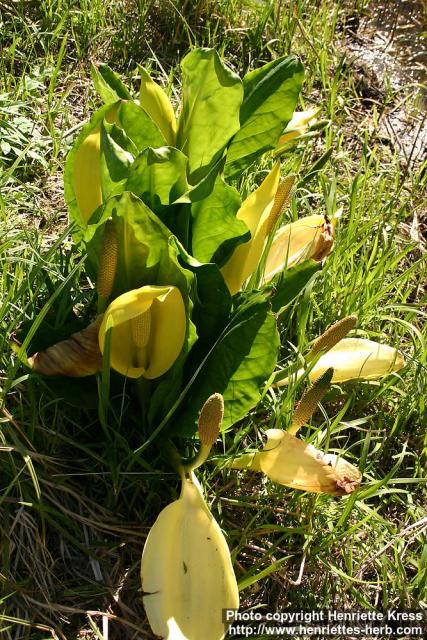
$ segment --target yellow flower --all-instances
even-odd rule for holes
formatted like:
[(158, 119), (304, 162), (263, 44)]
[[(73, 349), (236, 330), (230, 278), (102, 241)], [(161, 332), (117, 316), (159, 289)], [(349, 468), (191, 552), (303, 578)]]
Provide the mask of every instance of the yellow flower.
[(331, 221), (323, 215), (317, 214), (301, 218), (280, 228), (276, 233), (267, 257), (264, 275), (265, 282), (269, 281), (286, 267), (290, 267), (298, 263), (308, 259), (321, 260), (332, 251), (334, 240), (334, 227), (341, 214), (339, 210)]
[(99, 346), (104, 354), (107, 330), (111, 329), (110, 362), (112, 368), (122, 374), (132, 378), (144, 377), (150, 379), (159, 377), (171, 367), (180, 354), (186, 334), (186, 314), (183, 300), (180, 292), (175, 286), (145, 286), (122, 294), (109, 305), (104, 315), (99, 334)]
[(321, 108), (317, 107), (306, 111), (298, 112), (294, 112), (293, 117), (286, 127), (281, 137), (280, 138), (277, 146), (280, 147), (286, 143), (306, 133), (309, 127), (310, 121), (315, 121), (317, 116), (320, 112)]
[[(328, 351), (322, 355), (310, 371), (307, 377), (313, 382), (329, 368), (334, 368), (332, 383), (340, 383), (356, 379), (364, 379), (371, 380), (380, 378), (390, 373), (399, 371), (405, 365), (405, 361), (401, 353), (393, 347), (366, 339), (354, 338), (344, 338)], [(289, 384), (289, 378), (276, 382), (277, 387)], [(295, 379), (299, 379), (304, 373), (304, 369), (300, 369), (295, 375)]]
[(141, 77), (140, 95), (139, 98), (140, 104), (160, 130), (169, 146), (175, 146), (176, 141), (177, 123), (174, 111), (171, 103), (167, 95), (159, 84), (153, 81), (150, 75), (144, 68), (140, 67)]
[(182, 488), (180, 498), (169, 505), (161, 512), (149, 533), (143, 551), (141, 566), (141, 575), (144, 605), (152, 631), (156, 636), (178, 640), (221, 640), (225, 635), (228, 624), (222, 622), (223, 609), (237, 609), (239, 605), (239, 594), (230, 554), (224, 535), (205, 502), (200, 485), (193, 472), (182, 476)]
[[(94, 129), (83, 141), (78, 147), (76, 151), (73, 165), (72, 176), (73, 185), (76, 201), (83, 223), (87, 224), (91, 216), (94, 212), (102, 203), (101, 176), (100, 153), (100, 137), (101, 124), (98, 124)], [(106, 121), (111, 124), (117, 121), (117, 108), (114, 104), (105, 116)]]
[(195, 469), (205, 462), (219, 434), (224, 412), (224, 400), (218, 392), (208, 398), (200, 412), (199, 423), (200, 450), (196, 458), (184, 465), (178, 463), (182, 486), (180, 497), (161, 512), (149, 533), (144, 547), (141, 564), (141, 576), (144, 605), (153, 634), (172, 640), (222, 640), (229, 625), (222, 620), (223, 609), (237, 609), (239, 605), (238, 587), (226, 541), (204, 498), (202, 489), (194, 473)]
[(225, 281), (232, 295), (238, 292), (243, 284), (258, 266), (263, 250), (266, 238), (271, 229), (271, 216), (280, 177), (280, 164), (278, 161), (262, 183), (242, 204), (236, 216), (240, 220), (245, 222), (251, 233), (251, 240), (237, 247), (233, 254), (226, 264), (222, 267), (221, 271)]
[(275, 482), (296, 489), (318, 493), (326, 493), (332, 495), (344, 495), (352, 492), (359, 486), (361, 479), (361, 473), (357, 468), (342, 458), (332, 454), (325, 454), (295, 436), (302, 425), (306, 423), (317, 409), (319, 403), (327, 391), (334, 373), (332, 369), (327, 369), (322, 376), (315, 381), (314, 385), (305, 391), (295, 408), (287, 430), (273, 429), (266, 430), (267, 441), (262, 450), (244, 454), (234, 459), (231, 464), (231, 468), (246, 469), (262, 472)]
[(327, 493), (331, 495), (345, 495), (352, 492), (359, 486), (361, 479), (361, 473), (356, 467), (344, 459), (332, 454), (325, 454), (314, 447), (285, 431), (278, 429), (270, 429), (266, 432), (267, 440), (263, 450), (255, 454), (250, 468), (262, 472), (275, 482), (296, 489), (318, 493)]
[[(232, 295), (236, 294), (245, 282), (255, 271), (260, 261), (268, 237), (289, 199), (295, 176), (288, 176), (280, 182), (280, 164), (278, 161), (261, 184), (242, 204), (235, 217), (244, 221), (251, 233), (251, 240), (237, 247), (231, 257), (221, 270), (224, 279)], [(321, 260), (331, 252), (333, 246), (334, 226), (342, 211), (338, 211), (331, 220), (325, 215), (313, 215), (298, 220), (279, 229), (275, 236), (267, 257), (264, 280), (269, 281), (286, 266), (290, 266), (307, 259)]]

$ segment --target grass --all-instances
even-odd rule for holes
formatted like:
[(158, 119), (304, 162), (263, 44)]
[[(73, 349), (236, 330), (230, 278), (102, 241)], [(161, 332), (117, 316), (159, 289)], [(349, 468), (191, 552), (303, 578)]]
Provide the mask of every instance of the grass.
[[(147, 61), (165, 84), (180, 80), (176, 62), (191, 44), (215, 46), (240, 73), (271, 56), (292, 51), (301, 57), (307, 70), (302, 105), (320, 104), (332, 124), (321, 137), (297, 148), (284, 167), (306, 174), (314, 161), (331, 148), (331, 162), (298, 192), (289, 210), (292, 217), (344, 207), (335, 248), (314, 286), (283, 321), (283, 333), (293, 342), (283, 350), (302, 349), (340, 316), (358, 313), (358, 333), (402, 348), (408, 363), (404, 370), (377, 383), (334, 387), (302, 436), (322, 448), (344, 453), (364, 471), (364, 483), (356, 495), (340, 500), (299, 493), (276, 486), (257, 475), (227, 470), (221, 465), (206, 465), (202, 477), (213, 511), (227, 535), (242, 593), (242, 608), (266, 606), (267, 610), (334, 607), (417, 608), (426, 606), (427, 557), (425, 496), (426, 360), (426, 254), (421, 242), (425, 209), (425, 165), (401, 156), (392, 140), (385, 138), (380, 123), (404, 96), (408, 111), (418, 101), (418, 87), (411, 84), (396, 91), (387, 84), (376, 99), (367, 98), (350, 57), (343, 55), (350, 25), (373, 8), (365, 1), (296, 0), (258, 3), (241, 0), (166, 2), (45, 0), (41, 2), (0, 2), (2, 55), (0, 61), (0, 309), (1, 403), (0, 426), (0, 632), (5, 639), (150, 638), (139, 591), (139, 565), (144, 539), (159, 510), (176, 495), (177, 482), (152, 448), (135, 457), (146, 436), (137, 425), (114, 414), (101, 426), (95, 409), (80, 395), (74, 407), (56, 398), (51, 385), (28, 374), (10, 343), (18, 339), (27, 347), (44, 316), (56, 330), (70, 331), (62, 325), (73, 307), (82, 308), (91, 296), (92, 284), (85, 278), (82, 259), (69, 240), (61, 180), (64, 159), (79, 125), (98, 104), (89, 80), (88, 59), (104, 60), (134, 83), (137, 62)], [(287, 392), (270, 391), (257, 411), (225, 439), (236, 448), (258, 445), (265, 427), (284, 423), (295, 399)], [(247, 177), (248, 190), (260, 179), (256, 172)]]

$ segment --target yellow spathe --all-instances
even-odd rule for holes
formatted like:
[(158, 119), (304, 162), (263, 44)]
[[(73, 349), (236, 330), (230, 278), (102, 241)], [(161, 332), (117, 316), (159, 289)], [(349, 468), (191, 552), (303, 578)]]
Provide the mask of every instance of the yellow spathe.
[[(267, 257), (264, 274), (265, 282), (269, 281), (286, 267), (290, 267), (304, 260), (312, 258), (317, 259), (325, 257), (323, 249), (325, 242), (325, 234), (329, 234), (329, 230), (325, 229), (326, 224), (324, 215), (315, 214), (301, 218), (280, 228), (276, 233)], [(332, 233), (340, 213), (334, 216), (331, 222)], [(325, 247), (326, 253), (332, 249), (333, 235), (329, 239), (329, 246)]]
[(222, 621), (222, 610), (226, 608), (237, 609), (239, 605), (238, 589), (226, 541), (219, 526), (206, 505), (199, 483), (193, 474), (182, 477), (182, 488), (180, 498), (168, 506), (160, 513), (147, 538), (142, 555), (141, 575), (144, 604), (149, 622), (154, 634), (169, 640), (221, 640), (226, 632), (226, 626)]
[[(101, 126), (99, 123), (95, 128), (83, 141), (79, 146), (75, 154), (72, 174), (73, 186), (77, 204), (83, 223), (87, 224), (92, 214), (102, 203), (101, 177), (100, 158), (100, 130)], [(117, 116), (117, 108), (114, 104), (106, 116), (107, 123), (115, 123)]]
[(310, 122), (315, 121), (317, 116), (320, 112), (321, 108), (317, 107), (301, 112), (294, 112), (293, 117), (286, 127), (281, 137), (280, 138), (277, 146), (279, 147), (295, 138), (300, 136), (307, 132)]
[(150, 379), (159, 377), (171, 367), (180, 354), (186, 334), (186, 314), (183, 299), (179, 290), (173, 286), (145, 286), (125, 293), (113, 301), (105, 312), (99, 333), (99, 343), (102, 354), (104, 350), (107, 330), (111, 326), (110, 366), (121, 374), (133, 378), (144, 377)]
[(86, 225), (92, 213), (102, 204), (101, 180), (100, 165), (100, 127), (98, 126), (93, 133), (87, 136), (77, 150), (75, 157), (73, 168), (73, 173), (74, 189), (78, 208), (83, 221)]
[(332, 382), (344, 382), (348, 380), (361, 378), (366, 379), (376, 379), (401, 369), (405, 363), (404, 358), (398, 350), (390, 346), (366, 339), (354, 338), (345, 338), (320, 358), (311, 371), (309, 375), (311, 381), (322, 375), (331, 366), (334, 370)]
[(361, 479), (361, 473), (357, 468), (342, 458), (332, 454), (325, 454), (311, 445), (280, 429), (270, 429), (266, 433), (268, 439), (262, 451), (256, 454), (253, 464), (253, 468), (260, 470), (272, 480), (277, 483), (300, 490), (318, 493), (327, 493), (331, 495), (346, 495), (359, 486)]
[(247, 279), (256, 269), (261, 258), (266, 238), (271, 228), (270, 214), (273, 206), (276, 193), (279, 185), (280, 173), (280, 164), (278, 161), (261, 184), (242, 204), (235, 217), (245, 222), (251, 233), (251, 240), (237, 247), (231, 257), (221, 270), (224, 279), (232, 295), (236, 294)]
[(150, 75), (144, 68), (140, 67), (141, 75), (141, 80), (139, 100), (141, 106), (150, 117), (160, 130), (169, 146), (175, 146), (176, 141), (177, 123), (174, 111), (171, 102), (162, 87), (152, 80)]
[[(332, 367), (334, 371), (331, 383), (340, 383), (356, 379), (364, 379), (371, 380), (378, 379), (390, 373), (398, 371), (405, 366), (405, 360), (401, 353), (393, 347), (366, 339), (356, 338), (344, 338), (325, 354), (321, 356), (309, 373), (308, 377), (312, 382), (325, 373), (327, 369)], [(283, 386), (288, 384), (289, 378), (277, 382), (275, 386)], [(304, 369), (300, 369), (295, 375), (295, 379), (299, 379), (304, 373)]]

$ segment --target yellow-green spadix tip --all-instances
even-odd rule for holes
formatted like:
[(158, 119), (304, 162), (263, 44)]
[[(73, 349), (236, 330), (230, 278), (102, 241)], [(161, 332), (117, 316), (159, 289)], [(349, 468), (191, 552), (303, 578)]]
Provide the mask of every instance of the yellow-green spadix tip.
[(206, 401), (201, 410), (198, 422), (199, 437), (202, 444), (206, 446), (212, 446), (215, 442), (218, 436), (222, 422), (224, 413), (224, 401), (222, 395), (218, 393), (214, 393)]

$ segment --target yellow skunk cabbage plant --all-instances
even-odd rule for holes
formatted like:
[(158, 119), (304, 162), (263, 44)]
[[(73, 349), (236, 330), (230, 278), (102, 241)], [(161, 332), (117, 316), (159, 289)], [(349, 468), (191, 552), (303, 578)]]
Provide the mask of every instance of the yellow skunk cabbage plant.
[(316, 493), (327, 493), (331, 495), (345, 495), (353, 492), (359, 485), (361, 481), (361, 473), (357, 468), (347, 461), (332, 454), (324, 454), (313, 446), (296, 437), (298, 431), (310, 418), (316, 410), (319, 402), (323, 397), (328, 389), (334, 375), (334, 370), (330, 367), (315, 382), (312, 387), (305, 392), (295, 409), (287, 430), (275, 429), (270, 429), (266, 431), (267, 440), (262, 450), (255, 453), (243, 455), (232, 462), (234, 468), (247, 468), (263, 473), (275, 482), (293, 488)]
[(239, 605), (238, 587), (225, 537), (205, 502), (202, 489), (194, 473), (194, 469), (203, 464), (218, 436), (223, 416), (223, 400), (221, 394), (214, 394), (207, 401), (202, 409), (199, 420), (200, 451), (194, 462), (185, 465), (180, 461), (178, 467), (182, 485), (180, 497), (161, 512), (149, 533), (143, 551), (141, 567), (142, 590), (147, 614), (153, 632), (161, 637), (170, 639), (201, 638), (208, 640), (218, 640), (224, 637), (226, 630), (222, 615), (223, 609), (237, 609)]
[[(140, 88), (135, 95), (106, 64), (92, 69), (94, 85), (104, 103), (83, 126), (68, 155), (64, 178), (71, 232), (85, 270), (86, 305), (65, 304), (57, 313), (60, 319), (69, 308), (67, 322), (55, 327), (50, 318), (40, 318), (32, 334), (27, 364), (64, 400), (97, 408), (103, 427), (109, 412), (140, 426), (140, 451), (155, 445), (176, 469), (181, 479), (181, 496), (160, 513), (146, 541), (142, 561), (142, 595), (153, 633), (168, 639), (219, 640), (226, 632), (221, 610), (239, 607), (238, 588), (226, 539), (208, 507), (194, 471), (205, 462), (221, 430), (226, 445), (228, 432), (272, 393), (291, 399), (293, 387), (306, 380), (310, 383), (288, 424), (266, 429), (263, 448), (233, 457), (231, 467), (265, 475), (273, 482), (299, 490), (346, 496), (358, 487), (362, 475), (348, 460), (319, 450), (296, 433), (309, 419), (331, 384), (361, 378), (370, 380), (398, 371), (405, 361), (395, 348), (347, 334), (356, 330), (356, 317), (344, 318), (317, 340), (304, 358), (286, 330), (296, 302), (313, 287), (334, 245), (338, 213), (332, 200), (311, 214), (298, 216), (298, 195), (307, 182), (324, 167), (329, 151), (310, 167), (291, 162), (286, 147), (304, 144), (322, 129), (321, 123), (313, 124), (321, 109), (296, 112), (303, 76), (302, 63), (294, 56), (280, 57), (240, 77), (211, 49), (193, 49), (181, 62), (181, 98), (177, 105), (144, 67), (139, 68)], [(198, 453), (190, 458), (200, 440)]]
[(110, 364), (113, 369), (130, 378), (138, 378), (142, 377), (150, 379), (158, 378), (171, 368), (181, 352), (186, 332), (186, 318), (183, 298), (178, 288), (146, 285), (136, 290), (129, 291), (114, 299), (105, 311), (99, 330), (99, 344), (101, 353), (104, 353), (106, 336), (111, 329)]
[(337, 212), (331, 221), (327, 215), (315, 215), (303, 217), (294, 222), (282, 226), (275, 235), (267, 256), (264, 274), (265, 281), (269, 281), (282, 271), (306, 260), (313, 259), (318, 261), (323, 259), (332, 251), (334, 240), (334, 227), (341, 213)]
[(340, 383), (358, 379), (375, 380), (394, 372), (398, 372), (405, 364), (404, 356), (393, 347), (370, 340), (359, 338), (346, 338), (347, 333), (356, 325), (357, 316), (349, 316), (337, 322), (316, 340), (306, 358), (307, 367), (299, 369), (289, 377), (284, 377), (279, 373), (276, 377), (276, 386), (286, 386), (292, 381), (294, 382), (307, 375), (311, 382), (325, 374), (329, 370), (333, 371), (331, 382)]

